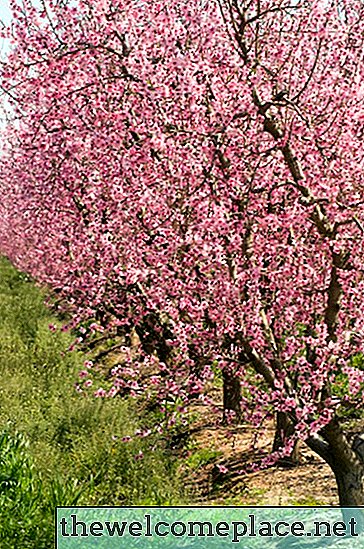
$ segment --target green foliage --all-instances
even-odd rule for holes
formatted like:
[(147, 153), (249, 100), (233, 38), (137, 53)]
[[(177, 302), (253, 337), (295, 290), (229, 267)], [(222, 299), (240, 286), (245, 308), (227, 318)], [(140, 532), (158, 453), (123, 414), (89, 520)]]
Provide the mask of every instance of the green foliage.
[[(116, 398), (104, 399), (77, 393), (74, 387), (85, 357), (76, 352), (66, 352), (74, 337), (60, 330), (53, 334), (49, 329), (49, 324), (61, 326), (44, 305), (45, 293), (31, 282), (26, 275), (19, 273), (4, 259), (0, 259), (0, 389), (2, 397), (0, 411), (0, 548), (40, 549), (53, 547), (54, 511), (56, 505), (164, 505), (181, 503), (181, 491), (177, 481), (176, 463), (155, 434), (145, 438), (132, 437), (136, 430), (153, 425), (155, 418), (151, 415), (140, 423), (135, 401)], [(127, 443), (120, 440), (130, 434), (133, 439)]]
[(352, 357), (351, 360), (351, 366), (362, 370), (364, 369), (364, 357), (362, 353), (358, 353)]
[[(361, 403), (357, 398), (357, 405), (348, 405), (345, 401), (346, 397), (350, 394), (350, 388), (348, 374), (340, 371), (336, 375), (334, 383), (332, 385), (332, 393), (343, 401), (344, 405), (341, 406), (339, 412), (340, 416), (347, 422), (357, 419), (361, 419), (363, 416), (363, 411)], [(350, 358), (350, 366), (359, 370), (363, 370), (364, 366), (363, 353), (357, 353)]]
[(320, 500), (310, 496), (306, 496), (308, 497), (303, 497), (289, 503), (291, 504), (289, 505), (303, 507), (301, 506), (308, 507), (320, 507), (325, 506), (325, 503), (321, 501)]
[(209, 464), (209, 463), (213, 463), (217, 461), (224, 453), (211, 448), (200, 448), (192, 451), (187, 460), (187, 465), (193, 470), (197, 470)]
[(42, 505), (42, 484), (40, 478), (35, 469), (34, 462), (29, 453), (29, 443), (21, 433), (5, 428), (0, 435), (0, 539), (1, 547), (34, 547), (45, 548), (49, 546), (49, 539), (51, 535), (52, 525), (45, 522), (40, 509)]

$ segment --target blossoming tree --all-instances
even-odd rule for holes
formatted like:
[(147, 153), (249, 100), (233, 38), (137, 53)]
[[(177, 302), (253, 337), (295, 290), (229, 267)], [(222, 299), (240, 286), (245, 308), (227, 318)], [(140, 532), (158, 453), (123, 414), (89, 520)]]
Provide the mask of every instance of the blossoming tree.
[[(42, 1), (39, 9), (27, 0), (12, 3), (14, 18), (10, 29), (4, 30), (12, 44), (1, 66), (1, 85), (9, 119), (4, 132), (1, 165), (0, 247), (16, 264), (63, 294), (73, 306), (75, 323), (97, 317), (103, 325), (137, 329), (147, 361), (156, 353), (164, 375), (159, 388), (165, 396), (176, 394), (184, 403), (191, 392), (202, 393), (206, 381), (220, 368), (225, 380), (225, 405), (258, 426), (267, 412), (278, 411), (286, 453), (299, 438), (331, 465), (337, 481), (341, 506), (364, 505), (362, 438), (346, 433), (342, 421), (343, 412), (362, 405), (364, 374), (362, 369), (364, 288), (363, 271), (364, 194), (361, 182), (363, 167), (363, 4), (358, 0), (325, 2), (321, 0), (176, 0)], [(115, 386), (122, 382), (115, 371)]]

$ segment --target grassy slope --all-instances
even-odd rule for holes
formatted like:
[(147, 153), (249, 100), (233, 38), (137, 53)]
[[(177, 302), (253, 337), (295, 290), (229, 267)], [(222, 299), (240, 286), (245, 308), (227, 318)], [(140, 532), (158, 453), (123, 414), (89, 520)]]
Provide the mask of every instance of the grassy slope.
[[(3, 549), (16, 547), (39, 549), (53, 547), (53, 514), (56, 505), (145, 505), (178, 503), (180, 499), (176, 476), (176, 465), (154, 438), (136, 439), (128, 443), (121, 443), (113, 438), (131, 434), (140, 426), (132, 401), (118, 399), (107, 400), (80, 396), (73, 387), (84, 358), (79, 353), (64, 352), (70, 344), (71, 335), (61, 332), (51, 333), (48, 326), (58, 322), (43, 305), (44, 294), (5, 260), (0, 258), (0, 508), (0, 545)], [(136, 460), (135, 456), (142, 449), (145, 459)]]

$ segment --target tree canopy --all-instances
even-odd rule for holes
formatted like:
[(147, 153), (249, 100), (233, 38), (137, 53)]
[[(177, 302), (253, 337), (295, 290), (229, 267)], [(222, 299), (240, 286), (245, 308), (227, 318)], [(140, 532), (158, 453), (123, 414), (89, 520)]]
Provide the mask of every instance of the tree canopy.
[[(282, 411), (289, 418), (291, 444), (301, 437), (331, 465), (336, 475), (345, 460), (361, 479), (362, 463), (339, 425), (342, 408), (361, 406), (364, 377), (360, 359), (363, 348), (364, 279), (363, 274), (364, 197), (363, 192), (363, 6), (361, 1), (216, 0), (42, 1), (39, 9), (27, 0), (13, 3), (12, 26), (3, 31), (11, 40), (11, 50), (1, 66), (1, 86), (8, 108), (1, 160), (0, 248), (15, 264), (64, 295), (72, 306), (75, 325), (95, 318), (104, 330), (114, 326), (138, 329), (147, 362), (156, 352), (163, 375), (159, 389), (186, 402), (190, 393), (200, 393), (217, 368), (230, 373), (244, 389), (241, 400), (242, 412), (258, 426), (267, 412)], [(246, 393), (254, 396), (254, 414), (251, 409)]]

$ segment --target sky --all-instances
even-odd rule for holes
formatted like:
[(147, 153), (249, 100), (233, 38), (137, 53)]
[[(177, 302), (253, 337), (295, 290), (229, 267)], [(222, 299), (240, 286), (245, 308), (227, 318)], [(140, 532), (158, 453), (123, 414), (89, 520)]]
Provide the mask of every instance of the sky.
[[(6, 24), (10, 21), (11, 17), (11, 13), (9, 8), (9, 4), (8, 0), (0, 0), (0, 21), (1, 21)], [(0, 56), (5, 52), (6, 46), (5, 42), (0, 37)]]
[(0, 0), (0, 20), (4, 21), (5, 23), (9, 22), (10, 17), (10, 13), (8, 0)]
[[(0, 21), (4, 22), (6, 24), (10, 22), (11, 18), (11, 12), (9, 6), (9, 0), (0, 0)], [(6, 44), (0, 39), (0, 57), (2, 52), (3, 53), (6, 48)], [(35, 0), (33, 4), (37, 5), (37, 0)]]

